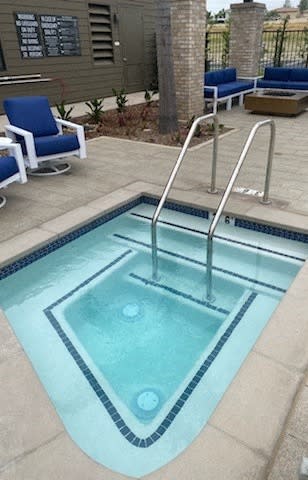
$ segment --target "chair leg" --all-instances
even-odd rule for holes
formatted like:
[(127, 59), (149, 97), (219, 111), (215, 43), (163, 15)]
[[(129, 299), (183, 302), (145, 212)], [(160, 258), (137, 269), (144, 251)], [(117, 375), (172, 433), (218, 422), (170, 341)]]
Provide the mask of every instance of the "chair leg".
[(27, 169), (27, 174), (31, 176), (50, 176), (59, 175), (68, 172), (71, 168), (71, 164), (67, 162), (51, 161), (46, 161), (37, 168), (33, 169)]
[(239, 106), (243, 106), (244, 100), (244, 94), (241, 94), (239, 97)]
[(229, 111), (230, 109), (231, 111), (232, 105), (232, 98), (230, 97), (229, 99), (228, 97), (226, 109)]

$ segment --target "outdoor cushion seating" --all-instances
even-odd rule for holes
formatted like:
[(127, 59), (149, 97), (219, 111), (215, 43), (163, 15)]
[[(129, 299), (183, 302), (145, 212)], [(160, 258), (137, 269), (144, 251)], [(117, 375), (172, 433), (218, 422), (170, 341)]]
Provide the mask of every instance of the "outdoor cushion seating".
[[(15, 182), (23, 183), (27, 182), (27, 178), (21, 149), (20, 144), (8, 143), (6, 138), (0, 138), (0, 150), (8, 150), (9, 155), (4, 156), (0, 156), (0, 188), (7, 187), (10, 183)], [(6, 198), (1, 195), (0, 198), (0, 208), (4, 206), (6, 202)]]
[(298, 90), (308, 90), (308, 68), (296, 68), (274, 67), (266, 67), (264, 73), (263, 79), (258, 79), (257, 84), (257, 88), (264, 88)]
[(207, 72), (204, 75), (204, 95), (206, 103), (210, 102), (213, 103), (213, 112), (217, 113), (217, 106), (218, 102), (227, 102), (227, 110), (230, 110), (232, 106), (232, 98), (239, 96), (241, 106), (243, 103), (244, 94), (253, 92), (255, 90), (256, 82), (256, 78), (237, 77), (237, 73), (235, 68), (226, 68), (226, 69)]
[[(9, 98), (4, 101), (4, 109), (11, 124), (5, 127), (6, 136), (21, 144), (26, 166), (35, 172), (39, 172), (38, 168), (41, 163), (45, 162), (42, 174), (53, 174), (62, 173), (71, 167), (68, 163), (59, 164), (53, 161), (57, 159), (73, 155), (82, 158), (86, 158), (86, 152), (84, 130), (82, 126), (60, 119), (54, 117), (51, 111), (47, 97), (43, 96), (26, 96), (22, 97), (15, 97)], [(76, 133), (63, 135), (62, 126), (75, 130)], [(48, 165), (48, 171), (46, 171), (46, 165)]]

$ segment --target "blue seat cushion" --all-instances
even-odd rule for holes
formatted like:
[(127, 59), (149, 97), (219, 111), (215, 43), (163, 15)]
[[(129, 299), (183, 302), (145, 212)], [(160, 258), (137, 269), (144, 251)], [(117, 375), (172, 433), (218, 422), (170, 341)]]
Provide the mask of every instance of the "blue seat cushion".
[(290, 68), (278, 67), (266, 67), (264, 73), (264, 80), (284, 81), (288, 81), (290, 76), (291, 70)]
[(305, 81), (288, 81), (287, 84), (286, 88), (298, 90), (308, 90), (308, 81), (304, 82)]
[(260, 88), (266, 88), (283, 89), (292, 88), (289, 86), (290, 82), (274, 80), (262, 80), (262, 79), (257, 81), (257, 87)]
[[(218, 91), (218, 98), (226, 97), (227, 96), (247, 90), (255, 88), (254, 87), (254, 83), (252, 82), (242, 81), (238, 80), (238, 81), (229, 82), (224, 84), (217, 85)], [(206, 86), (204, 89), (204, 96), (207, 98), (212, 98), (214, 93), (212, 89), (206, 89)]]
[(204, 81), (205, 85), (216, 86), (224, 83), (236, 81), (236, 69), (234, 68), (227, 68), (225, 69), (208, 72), (207, 71), (204, 75)]
[(80, 148), (79, 142), (77, 136), (73, 134), (67, 134), (69, 135), (64, 135), (46, 136), (38, 137), (34, 139), (36, 153), (38, 157), (57, 154), (64, 153), (76, 150)]
[(55, 135), (59, 132), (55, 121), (51, 111), (47, 97), (43, 96), (23, 96), (19, 97), (13, 97), (5, 99), (3, 103), (4, 109), (11, 124), (20, 128), (24, 129), (33, 133), (34, 137), (38, 137), (50, 135)]
[(292, 81), (300, 82), (304, 82), (308, 83), (308, 68), (292, 68), (291, 71), (289, 80)]
[(0, 157), (0, 182), (4, 181), (5, 180), (18, 173), (19, 171), (17, 163), (14, 157), (12, 156), (7, 156), (3, 157)]

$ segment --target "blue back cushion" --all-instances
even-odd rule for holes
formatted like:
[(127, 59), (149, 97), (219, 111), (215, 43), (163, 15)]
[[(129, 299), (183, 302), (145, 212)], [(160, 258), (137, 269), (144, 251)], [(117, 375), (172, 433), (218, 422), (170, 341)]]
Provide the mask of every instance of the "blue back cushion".
[(308, 82), (308, 68), (292, 68), (291, 70), (290, 77), (290, 81), (301, 81)]
[(22, 97), (12, 97), (5, 100), (4, 101), (3, 105), (8, 118), (11, 124), (18, 127), (32, 132), (35, 137), (54, 135), (59, 133), (57, 126), (52, 114), (47, 97), (43, 96), (26, 96)]
[(205, 85), (213, 86), (234, 81), (236, 80), (236, 69), (234, 68), (226, 68), (228, 69), (219, 70), (208, 72), (205, 73), (204, 78)]
[(288, 81), (290, 76), (291, 69), (290, 68), (276, 67), (267, 67), (266, 69), (265, 67), (264, 78), (266, 80), (267, 80)]

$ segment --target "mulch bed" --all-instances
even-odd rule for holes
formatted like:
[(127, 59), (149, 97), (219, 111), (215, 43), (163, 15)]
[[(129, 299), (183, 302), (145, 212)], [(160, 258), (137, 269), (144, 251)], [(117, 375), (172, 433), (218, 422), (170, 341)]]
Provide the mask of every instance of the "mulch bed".
[[(86, 139), (96, 138), (100, 136), (109, 136), (113, 137), (166, 145), (173, 146), (182, 146), (184, 143), (189, 130), (190, 125), (179, 125), (178, 132), (171, 134), (160, 134), (158, 129), (159, 123), (159, 109), (158, 102), (153, 102), (149, 105), (143, 104), (128, 106), (123, 114), (119, 114), (117, 110), (110, 110), (103, 113), (100, 123), (96, 125), (90, 119), (88, 115), (73, 118), (72, 121), (85, 126)], [(212, 122), (202, 124), (198, 136), (194, 136), (191, 142), (191, 147), (200, 144), (213, 137), (213, 129)], [(219, 134), (221, 134), (231, 130), (223, 125), (219, 125)]]

